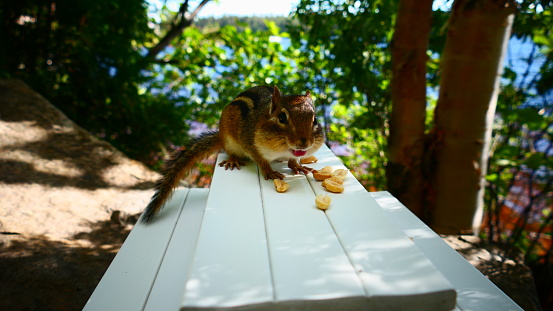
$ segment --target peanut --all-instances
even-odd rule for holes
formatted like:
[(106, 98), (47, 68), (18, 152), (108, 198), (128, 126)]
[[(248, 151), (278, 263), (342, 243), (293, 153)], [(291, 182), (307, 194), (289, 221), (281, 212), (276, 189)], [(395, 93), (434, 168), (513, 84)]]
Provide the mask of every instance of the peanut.
[(344, 179), (334, 175), (324, 180), (331, 180), (341, 185), (344, 183)]
[(289, 188), (289, 184), (282, 180), (276, 179), (273, 180), (276, 191), (280, 193), (286, 192)]
[(319, 181), (322, 181), (326, 179), (331, 177), (333, 175), (327, 171), (322, 171), (313, 170), (312, 172), (315, 179)]
[(315, 163), (319, 160), (313, 155), (312, 155), (300, 159), (300, 163), (302, 164), (306, 164)]
[(320, 194), (316, 196), (315, 201), (317, 208), (322, 209), (320, 210), (325, 210), (329, 207), (331, 202), (331, 198), (328, 195)]
[(336, 193), (340, 193), (344, 191), (344, 186), (329, 178), (325, 180), (324, 181), (322, 185), (328, 190), (328, 191)]
[(345, 179), (348, 174), (348, 170), (342, 169), (338, 169), (333, 172), (332, 176), (335, 176), (342, 179), (342, 180)]

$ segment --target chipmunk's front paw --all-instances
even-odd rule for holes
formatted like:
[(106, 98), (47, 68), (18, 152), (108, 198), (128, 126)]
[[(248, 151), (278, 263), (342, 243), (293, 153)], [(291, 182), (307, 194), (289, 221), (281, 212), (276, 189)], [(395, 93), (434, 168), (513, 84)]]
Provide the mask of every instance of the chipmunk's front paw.
[(300, 166), (292, 169), (295, 175), (301, 172), (305, 174), (306, 175), (310, 173), (313, 169), (305, 166)]
[(288, 167), (292, 170), (294, 174), (297, 174), (301, 172), (307, 175), (307, 174), (313, 170), (314, 169), (298, 164), (296, 160), (290, 160), (288, 163)]
[(266, 180), (271, 179), (278, 179), (283, 180), (285, 176), (282, 174), (276, 171), (272, 171), (270, 172), (265, 174), (265, 178)]

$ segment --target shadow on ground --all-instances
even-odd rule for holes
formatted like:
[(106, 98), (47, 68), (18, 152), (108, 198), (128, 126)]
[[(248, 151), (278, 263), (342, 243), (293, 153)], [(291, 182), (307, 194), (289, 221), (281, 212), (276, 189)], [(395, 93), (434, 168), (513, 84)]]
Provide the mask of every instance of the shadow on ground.
[(90, 224), (92, 231), (77, 234), (74, 241), (53, 241), (44, 237), (38, 236), (26, 239), (16, 235), (5, 233), (0, 237), (2, 252), (0, 256), (0, 310), (24, 311), (71, 310), (81, 310), (90, 296), (127, 236), (138, 217), (123, 215), (116, 210), (110, 220)]

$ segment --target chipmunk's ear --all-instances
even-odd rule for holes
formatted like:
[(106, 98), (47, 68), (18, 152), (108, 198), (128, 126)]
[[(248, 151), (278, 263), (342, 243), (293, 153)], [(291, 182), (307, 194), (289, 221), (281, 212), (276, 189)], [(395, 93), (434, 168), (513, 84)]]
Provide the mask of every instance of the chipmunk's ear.
[(278, 107), (280, 106), (280, 100), (282, 96), (281, 92), (280, 91), (277, 86), (274, 86), (274, 90), (270, 107), (270, 114), (273, 114), (277, 108)]
[(309, 90), (305, 92), (307, 93), (304, 95), (310, 97), (311, 95), (311, 94)]

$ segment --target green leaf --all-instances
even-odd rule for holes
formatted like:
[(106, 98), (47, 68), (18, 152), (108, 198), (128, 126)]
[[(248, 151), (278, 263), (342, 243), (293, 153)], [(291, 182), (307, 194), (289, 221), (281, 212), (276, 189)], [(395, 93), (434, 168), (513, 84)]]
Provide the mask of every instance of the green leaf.
[(495, 165), (502, 167), (506, 167), (515, 166), (516, 164), (517, 163), (509, 159), (497, 159), (499, 160), (495, 160)]
[(543, 153), (533, 152), (526, 157), (526, 158), (523, 163), (525, 165), (529, 168), (532, 169), (538, 169), (540, 166), (545, 165), (546, 162)]
[(517, 73), (510, 68), (508, 67), (506, 67), (505, 69), (504, 67), (503, 78), (508, 79), (512, 81), (515, 81), (517, 77)]
[(546, 123), (543, 115), (539, 114), (539, 110), (534, 108), (525, 108), (521, 109), (517, 109), (516, 113), (517, 115), (517, 121), (527, 126), (529, 130), (538, 130), (544, 127)]
[(267, 27), (270, 34), (274, 36), (279, 35), (280, 30), (278, 26), (277, 26), (275, 22), (271, 21), (266, 21), (265, 24)]
[(493, 182), (497, 181), (498, 177), (498, 175), (496, 174), (489, 174), (486, 176), (486, 180), (492, 182)]

